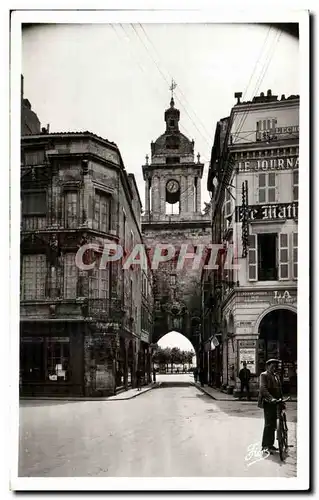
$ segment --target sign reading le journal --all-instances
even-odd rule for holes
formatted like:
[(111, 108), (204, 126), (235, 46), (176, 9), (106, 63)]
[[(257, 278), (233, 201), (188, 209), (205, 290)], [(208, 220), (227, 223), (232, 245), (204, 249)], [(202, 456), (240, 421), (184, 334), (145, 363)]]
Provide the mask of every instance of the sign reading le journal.
[[(247, 206), (246, 211), (246, 221), (259, 220), (298, 219), (298, 202), (292, 202), (294, 203), (282, 204), (253, 205)], [(236, 206), (236, 222), (243, 222), (244, 210), (242, 206)]]
[(299, 169), (299, 157), (295, 155), (295, 157), (275, 158), (260, 159), (243, 161), (238, 162), (237, 167), (238, 172), (263, 171), (274, 170)]

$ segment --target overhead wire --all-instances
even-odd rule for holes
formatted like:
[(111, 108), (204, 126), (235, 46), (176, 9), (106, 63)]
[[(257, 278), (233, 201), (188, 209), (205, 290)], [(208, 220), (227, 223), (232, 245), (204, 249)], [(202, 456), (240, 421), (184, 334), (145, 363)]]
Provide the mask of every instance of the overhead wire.
[(254, 103), (253, 98), (257, 93), (260, 87), (268, 69), (270, 63), (272, 59), (275, 48), (280, 39), (282, 33), (281, 29), (277, 35), (277, 38), (274, 39), (271, 46), (269, 50), (268, 58), (265, 61), (260, 75), (256, 83), (255, 89), (254, 89), (251, 101), (241, 120), (233, 137), (236, 137), (241, 131), (247, 118), (249, 112), (251, 108)]
[[(176, 93), (180, 93), (185, 102), (188, 106), (188, 107), (193, 113), (196, 119), (200, 125), (210, 141), (213, 142), (209, 132), (207, 130), (205, 126), (201, 120), (198, 116), (196, 112), (192, 107), (182, 90), (180, 85), (178, 85), (177, 88)], [(139, 25), (142, 30), (143, 31), (146, 38), (153, 49), (159, 60), (160, 60), (160, 57), (156, 48), (154, 44), (145, 30), (142, 24), (139, 23)], [(173, 79), (172, 75), (167, 71), (167, 72), (170, 76), (171, 79)], [(180, 102), (180, 97), (179, 99), (177, 95), (177, 98)]]
[[(146, 51), (158, 70), (160, 74), (167, 84), (170, 85), (170, 82), (163, 72), (160, 68), (159, 66), (152, 56), (148, 48), (140, 36), (134, 25), (131, 22), (131, 25)], [(186, 114), (189, 118), (193, 125), (196, 129), (202, 138), (208, 145), (210, 147), (211, 147), (211, 143), (205, 138), (202, 132), (201, 132), (196, 124), (192, 118), (189, 114), (187, 108), (185, 108), (184, 104), (179, 100), (181, 106), (184, 110)]]

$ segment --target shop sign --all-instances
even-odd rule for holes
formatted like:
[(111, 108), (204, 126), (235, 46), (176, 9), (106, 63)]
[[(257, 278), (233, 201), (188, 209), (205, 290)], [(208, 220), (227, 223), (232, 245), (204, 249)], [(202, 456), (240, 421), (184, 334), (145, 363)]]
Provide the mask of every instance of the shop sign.
[(251, 327), (252, 323), (252, 321), (240, 321), (236, 323), (236, 326), (240, 328), (244, 328)]
[(149, 333), (145, 332), (141, 332), (141, 341), (148, 343), (149, 341)]
[(256, 340), (239, 340), (238, 343), (239, 347), (248, 348), (256, 347)]
[(245, 172), (260, 171), (296, 169), (300, 168), (299, 167), (299, 156), (294, 157), (276, 158), (249, 160), (242, 162), (238, 162), (237, 167), (237, 173)]
[[(247, 206), (246, 211), (247, 216), (246, 221), (252, 221), (259, 220), (261, 221), (295, 219), (299, 218), (298, 217), (298, 202), (282, 204), (284, 203), (275, 204), (259, 205), (251, 205)], [(242, 206), (236, 206), (236, 222), (242, 223), (244, 218), (244, 210)]]
[(252, 374), (256, 374), (256, 347), (239, 347), (239, 370), (243, 367), (243, 363), (245, 360), (247, 364), (247, 368), (250, 370)]
[(44, 340), (44, 338), (42, 337), (22, 337), (21, 340), (24, 343), (30, 343), (43, 342)]
[(287, 291), (281, 292), (283, 291), (274, 291), (273, 302), (278, 303), (286, 303), (284, 304), (290, 303), (294, 303), (296, 300), (296, 296), (294, 293), (292, 296), (290, 292), (286, 290)]

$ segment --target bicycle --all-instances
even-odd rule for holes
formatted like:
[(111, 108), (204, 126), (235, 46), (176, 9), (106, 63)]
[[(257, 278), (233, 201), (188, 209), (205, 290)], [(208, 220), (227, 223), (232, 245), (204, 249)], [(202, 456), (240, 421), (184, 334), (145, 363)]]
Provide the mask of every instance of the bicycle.
[(284, 403), (288, 401), (290, 397), (285, 398), (287, 399), (280, 399), (275, 402), (279, 405), (276, 424), (279, 453), (281, 461), (285, 461), (284, 460), (288, 451), (288, 430), (286, 414), (285, 407)]

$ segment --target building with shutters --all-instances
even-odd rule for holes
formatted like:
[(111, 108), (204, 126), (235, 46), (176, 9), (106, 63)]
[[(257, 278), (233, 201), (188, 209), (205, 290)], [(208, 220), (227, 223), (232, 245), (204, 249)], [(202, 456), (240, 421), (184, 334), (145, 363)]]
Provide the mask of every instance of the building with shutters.
[(238, 374), (245, 360), (253, 375), (252, 388), (257, 388), (258, 375), (265, 369), (265, 360), (273, 357), (281, 359), (281, 376), (285, 389), (295, 392), (297, 376), (297, 291), (298, 269), (298, 194), (299, 160), (299, 96), (274, 96), (269, 89), (266, 95), (262, 93), (248, 102), (241, 102), (241, 93), (235, 94), (237, 101), (228, 118), (221, 120), (217, 125), (208, 179), (208, 188), (212, 193), (212, 226), (213, 242), (222, 244), (225, 252), (233, 248), (233, 268), (211, 273), (205, 277), (206, 313), (213, 316), (212, 326), (220, 342), (218, 355), (212, 369), (218, 365), (221, 386), (237, 393), (239, 389)]
[[(65, 395), (88, 396), (109, 395), (135, 384), (135, 374), (138, 363), (146, 372), (145, 378), (150, 380), (150, 348), (152, 323), (149, 308), (145, 310), (145, 303), (152, 304), (152, 277), (149, 268), (145, 271), (147, 278), (142, 297), (142, 283), (146, 280), (139, 265), (123, 269), (124, 260), (134, 245), (142, 243), (141, 222), (141, 204), (134, 176), (126, 172), (119, 150), (115, 144), (88, 132), (64, 133), (46, 133), (23, 136), (21, 142), (21, 275), (20, 318), (20, 375), (22, 395)], [(100, 266), (105, 244), (120, 245), (123, 250), (123, 258)], [(79, 250), (86, 248), (79, 261), (75, 260)]]

